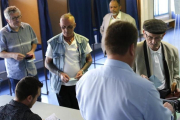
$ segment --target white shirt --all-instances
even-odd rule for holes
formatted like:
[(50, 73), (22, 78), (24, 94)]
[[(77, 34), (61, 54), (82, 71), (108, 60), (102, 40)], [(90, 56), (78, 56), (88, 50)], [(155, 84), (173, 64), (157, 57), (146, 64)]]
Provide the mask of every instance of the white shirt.
[[(68, 74), (68, 75), (71, 79), (72, 77), (72, 81), (70, 81), (67, 83), (62, 83), (62, 85), (69, 86), (71, 86), (76, 85), (77, 81), (75, 80), (73, 80), (75, 77), (77, 73), (80, 69), (79, 52), (78, 52), (76, 40), (74, 39), (71, 45), (70, 45), (64, 40), (63, 39), (65, 46), (65, 57), (64, 68), (63, 72), (67, 74)], [(48, 44), (46, 55), (47, 57), (52, 58), (53, 53), (52, 48), (50, 44)], [(92, 50), (88, 42), (85, 52), (86, 55), (90, 53)]]
[(115, 22), (116, 21), (121, 20), (121, 12), (120, 10), (116, 18), (113, 17), (113, 14), (111, 17), (109, 25), (110, 24), (111, 24)]
[(162, 49), (160, 45), (160, 48), (156, 51), (154, 51), (150, 48), (149, 47), (151, 55), (151, 60), (153, 68), (153, 75), (155, 75), (162, 83), (162, 85), (157, 88), (160, 90), (161, 90), (165, 88), (165, 74), (162, 55)]
[(85, 73), (76, 84), (76, 95), (78, 102), (81, 114), (84, 120), (171, 120), (171, 112), (168, 108), (164, 108), (158, 92), (151, 81), (146, 80), (135, 73), (129, 65), (123, 62), (116, 60), (111, 59), (107, 59), (104, 66), (91, 70)]

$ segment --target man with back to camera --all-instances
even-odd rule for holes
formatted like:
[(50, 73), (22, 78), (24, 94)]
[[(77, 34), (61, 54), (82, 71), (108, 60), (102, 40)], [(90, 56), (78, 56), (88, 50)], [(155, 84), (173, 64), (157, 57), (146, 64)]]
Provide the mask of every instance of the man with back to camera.
[(138, 74), (147, 79), (151, 79), (153, 76), (157, 77), (161, 84), (157, 86), (161, 98), (165, 98), (170, 92), (179, 91), (178, 87), (177, 91), (175, 85), (179, 86), (179, 58), (178, 49), (166, 42), (162, 41), (163, 38), (167, 29), (167, 27), (166, 23), (161, 20), (155, 19), (149, 19), (151, 20), (146, 20), (143, 25), (143, 33), (145, 40), (137, 44), (137, 52), (134, 66), (133, 67), (134, 71)]
[(62, 106), (76, 109), (80, 109), (79, 108), (76, 97), (75, 88), (77, 80), (81, 77), (84, 73), (88, 69), (92, 62), (92, 58), (90, 52), (92, 51), (88, 42), (89, 40), (85, 37), (74, 32), (75, 26), (76, 28), (75, 18), (69, 13), (65, 13), (67, 14), (62, 15), (60, 19), (60, 24), (59, 24), (62, 31), (63, 32), (59, 34), (52, 38), (48, 41), (48, 47), (46, 52), (46, 56), (45, 65), (46, 67), (50, 72), (51, 87), (56, 94), (60, 106)]
[(118, 0), (111, 0), (109, 4), (109, 8), (111, 13), (106, 14), (104, 18), (103, 19), (102, 26), (101, 24), (100, 30), (102, 37), (101, 43), (101, 47), (103, 51), (104, 55), (106, 55), (105, 48), (105, 41), (106, 31), (109, 25), (113, 23), (113, 22), (118, 20), (127, 21), (131, 23), (135, 26), (136, 26), (136, 22), (134, 18), (133, 18), (129, 15), (121, 11), (120, 12), (121, 8), (120, 1)]
[[(7, 7), (4, 11), (4, 15), (6, 20), (8, 24), (0, 30), (0, 56), (1, 58), (5, 58), (5, 63), (7, 74), (7, 76), (10, 80), (12, 87), (13, 92), (15, 92), (15, 87), (16, 85), (20, 80), (21, 79), (26, 76), (33, 76), (37, 78), (38, 79), (36, 67), (34, 63), (35, 62), (28, 62), (28, 61), (25, 56), (29, 57), (33, 56), (32, 59), (36, 58), (35, 57), (34, 52), (37, 46), (37, 38), (33, 30), (29, 24), (22, 22), (21, 23), (22, 14), (21, 16), (21, 11), (15, 6), (9, 6), (11, 7)], [(41, 97), (39, 97), (37, 101), (41, 101)]]
[(35, 114), (30, 110), (36, 101), (38, 97), (41, 93), (41, 88), (43, 85), (39, 80), (33, 77), (26, 77), (22, 79), (17, 83), (17, 85), (15, 91), (15, 98), (10, 101), (8, 105), (7, 103), (6, 105), (0, 107), (0, 120), (42, 120), (40, 116), (36, 114)]
[(80, 110), (82, 117), (86, 120), (171, 120), (171, 115), (174, 111), (172, 106), (168, 102), (163, 105), (158, 92), (154, 86), (150, 81), (145, 80), (140, 76), (134, 73), (132, 67), (135, 57), (135, 53), (138, 35), (137, 30), (134, 25), (128, 22), (122, 21), (117, 21), (108, 27), (106, 36), (105, 40), (105, 44), (107, 55), (107, 59), (105, 63), (102, 67), (95, 69), (89, 71), (81, 77), (76, 86), (76, 90), (77, 98)]

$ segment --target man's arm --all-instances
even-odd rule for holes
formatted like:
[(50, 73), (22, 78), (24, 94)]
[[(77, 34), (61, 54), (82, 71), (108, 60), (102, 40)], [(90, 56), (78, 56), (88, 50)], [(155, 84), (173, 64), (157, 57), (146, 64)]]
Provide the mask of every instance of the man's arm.
[(77, 74), (75, 78), (80, 79), (80, 78), (83, 74), (83, 71), (87, 70), (91, 64), (92, 62), (92, 58), (90, 53), (86, 55), (86, 62), (84, 66), (83, 65), (83, 69), (82, 67), (81, 69)]
[(19, 61), (24, 59), (25, 55), (24, 55), (20, 53), (10, 52), (3, 51), (1, 52), (0, 53), (0, 57), (3, 58), (12, 58)]
[(103, 21), (101, 27), (100, 28), (100, 32), (102, 36), (104, 31), (104, 26), (105, 22), (103, 17)]
[(48, 57), (46, 57), (45, 62), (45, 67), (51, 72), (59, 76), (63, 82), (67, 83), (69, 80), (70, 79), (68, 75), (62, 71), (59, 70), (53, 63), (53, 59)]

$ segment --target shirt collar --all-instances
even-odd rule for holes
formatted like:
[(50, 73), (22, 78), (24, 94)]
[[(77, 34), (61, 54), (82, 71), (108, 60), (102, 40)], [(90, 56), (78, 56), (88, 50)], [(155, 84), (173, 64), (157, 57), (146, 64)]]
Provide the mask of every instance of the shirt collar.
[[(7, 28), (9, 32), (14, 32), (14, 30), (12, 30), (9, 24), (7, 24)], [(22, 22), (20, 28), (24, 28), (24, 24), (23, 26)]]
[(16, 101), (12, 99), (9, 103), (10, 104), (14, 106), (23, 107), (24, 108), (29, 109), (29, 107), (22, 103)]
[(126, 63), (121, 61), (107, 58), (104, 65), (113, 66), (113, 67), (117, 67), (129, 70), (129, 71), (133, 72), (132, 68)]

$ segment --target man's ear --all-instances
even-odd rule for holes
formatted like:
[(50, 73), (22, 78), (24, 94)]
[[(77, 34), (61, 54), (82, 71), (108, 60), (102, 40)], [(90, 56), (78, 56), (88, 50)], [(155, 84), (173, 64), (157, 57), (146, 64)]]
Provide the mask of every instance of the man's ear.
[(32, 95), (30, 95), (26, 98), (28, 102), (31, 102), (33, 99)]
[(135, 52), (136, 48), (134, 43), (132, 44), (131, 44), (129, 48), (130, 54), (130, 55), (135, 56)]

